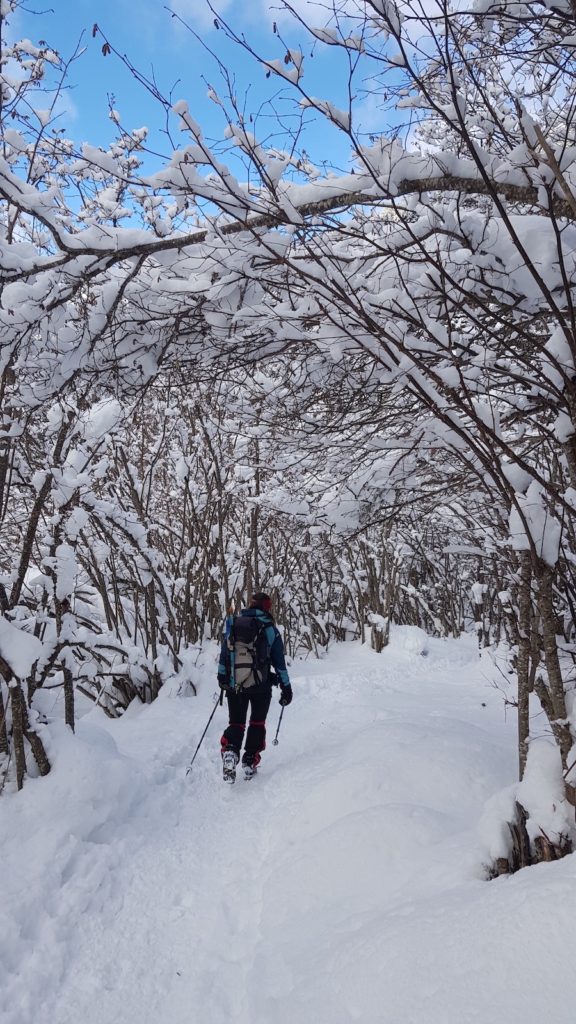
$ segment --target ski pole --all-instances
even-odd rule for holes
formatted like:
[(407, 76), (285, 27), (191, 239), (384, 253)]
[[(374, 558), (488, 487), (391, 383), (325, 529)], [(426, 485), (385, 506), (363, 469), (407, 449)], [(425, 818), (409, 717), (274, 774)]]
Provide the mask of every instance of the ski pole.
[(281, 712), (276, 732), (275, 737), (273, 741), (273, 745), (278, 745), (278, 736), (285, 708), (282, 706)]
[(186, 771), (186, 776), (190, 773), (198, 752), (210, 725), (218, 706), (222, 706), (223, 702), (223, 691), (221, 688), (220, 697), (217, 703), (215, 704), (199, 742), (192, 759)]

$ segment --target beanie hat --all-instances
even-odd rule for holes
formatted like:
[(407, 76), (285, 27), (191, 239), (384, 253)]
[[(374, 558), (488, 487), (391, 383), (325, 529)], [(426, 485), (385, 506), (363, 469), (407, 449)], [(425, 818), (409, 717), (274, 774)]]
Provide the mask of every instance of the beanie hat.
[(257, 608), (270, 614), (272, 605), (271, 597), (267, 594), (263, 592), (257, 592), (251, 596), (250, 606), (253, 608)]

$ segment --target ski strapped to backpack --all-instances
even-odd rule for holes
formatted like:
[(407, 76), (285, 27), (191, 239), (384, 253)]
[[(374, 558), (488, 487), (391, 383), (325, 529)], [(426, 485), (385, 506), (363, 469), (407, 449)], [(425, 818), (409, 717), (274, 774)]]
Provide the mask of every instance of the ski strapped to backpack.
[(230, 657), (230, 679), (232, 687), (237, 690), (247, 689), (253, 686), (268, 682), (270, 674), (270, 649), (266, 633), (271, 621), (262, 620), (257, 616), (240, 615), (233, 617), (227, 637), (227, 645)]

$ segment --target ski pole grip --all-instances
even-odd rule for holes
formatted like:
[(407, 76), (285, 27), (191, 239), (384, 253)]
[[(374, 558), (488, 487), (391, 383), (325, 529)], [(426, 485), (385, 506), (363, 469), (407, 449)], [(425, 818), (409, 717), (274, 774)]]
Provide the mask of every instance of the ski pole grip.
[(222, 706), (223, 704), (223, 700), (224, 692), (222, 688), (220, 690), (219, 705)]

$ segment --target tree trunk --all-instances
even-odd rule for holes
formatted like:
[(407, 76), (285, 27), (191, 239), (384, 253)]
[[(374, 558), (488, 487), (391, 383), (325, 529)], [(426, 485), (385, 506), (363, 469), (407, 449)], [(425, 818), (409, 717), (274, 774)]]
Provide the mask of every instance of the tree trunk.
[(554, 711), (554, 718), (550, 723), (561, 753), (563, 769), (567, 768), (569, 755), (573, 744), (569, 725), (566, 723), (567, 714), (563, 680), (558, 652), (556, 634), (556, 619), (553, 603), (553, 571), (548, 565), (540, 570), (539, 579), (538, 600), (542, 626), (542, 636), (545, 662), (548, 678), (549, 690)]
[(523, 778), (528, 752), (529, 730), (530, 661), (532, 616), (531, 597), (531, 588), (532, 574), (531, 557), (529, 552), (522, 552), (520, 556), (520, 577), (518, 639), (518, 659), (517, 668), (518, 690), (518, 737), (519, 779)]
[(9, 745), (6, 721), (6, 709), (2, 689), (2, 684), (0, 680), (0, 754), (8, 756), (9, 754)]
[(67, 667), (63, 667), (64, 685), (64, 695), (65, 717), (65, 722), (74, 732), (75, 728), (75, 704), (73, 678), (72, 671)]
[(23, 787), (24, 778), (26, 773), (26, 765), (24, 735), (24, 699), (20, 684), (12, 682), (10, 685), (10, 692), (12, 716), (12, 735), (15, 760), (17, 788), (20, 791)]

